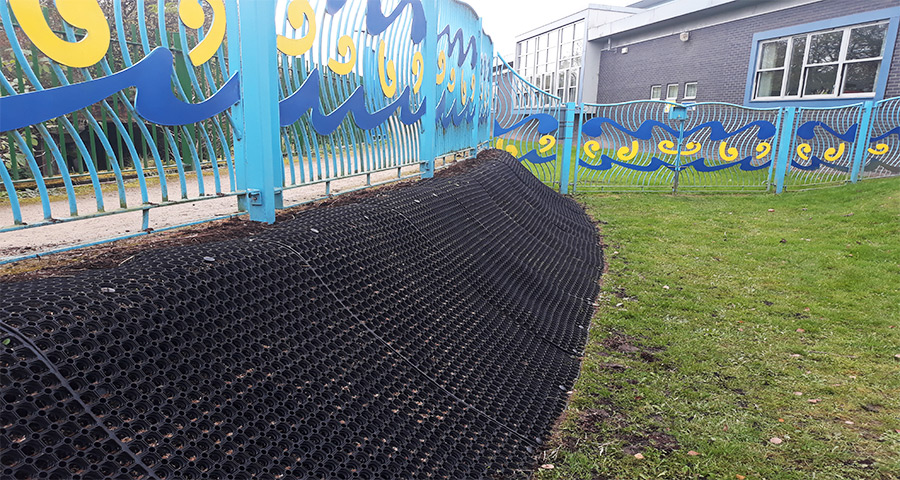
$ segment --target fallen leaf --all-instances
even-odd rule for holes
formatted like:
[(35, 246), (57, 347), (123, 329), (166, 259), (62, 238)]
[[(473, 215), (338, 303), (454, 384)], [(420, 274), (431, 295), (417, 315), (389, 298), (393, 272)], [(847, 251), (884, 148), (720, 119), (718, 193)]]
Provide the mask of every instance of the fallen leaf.
[(796, 331), (796, 332), (801, 333), (805, 333), (805, 330), (801, 328), (798, 328)]
[(552, 464), (544, 464), (539, 468), (546, 470), (551, 470), (555, 468), (556, 467)]
[(849, 421), (845, 421), (844, 423), (848, 425), (854, 425), (854, 423), (855, 422), (847, 420)]
[(821, 399), (809, 399), (808, 402), (814, 404), (820, 403), (821, 401)]
[(728, 428), (727, 424), (723, 426), (723, 431), (728, 431)]
[(640, 453), (638, 453), (634, 455), (634, 459), (635, 458), (639, 460), (640, 460), (644, 459), (644, 456)]
[(898, 359), (899, 361), (900, 359), (900, 354), (896, 354), (895, 356), (894, 354), (894, 358)]
[(794, 395), (798, 396), (802, 396), (803, 394), (803, 392), (802, 392), (796, 391), (798, 392), (794, 392)]
[(742, 475), (737, 474), (736, 477), (737, 480), (745, 480), (746, 477)]
[(809, 312), (810, 310), (809, 306), (808, 308), (807, 306), (804, 310), (804, 311)]
[(687, 454), (691, 456), (696, 456), (700, 455), (700, 453), (692, 450), (690, 451), (688, 451)]
[(783, 443), (783, 441), (782, 439), (777, 437), (774, 437), (770, 439), (770, 442), (773, 444), (778, 445)]
[(665, 285), (664, 284), (663, 289), (667, 290), (671, 288), (667, 285)]
[(779, 418), (778, 421), (783, 423), (785, 420), (783, 418)]
[(775, 212), (775, 209), (768, 209), (768, 212)]
[(738, 331), (744, 331), (744, 329), (742, 328), (738, 328)]
[(799, 358), (802, 356), (799, 354), (791, 354), (790, 356), (793, 358)]

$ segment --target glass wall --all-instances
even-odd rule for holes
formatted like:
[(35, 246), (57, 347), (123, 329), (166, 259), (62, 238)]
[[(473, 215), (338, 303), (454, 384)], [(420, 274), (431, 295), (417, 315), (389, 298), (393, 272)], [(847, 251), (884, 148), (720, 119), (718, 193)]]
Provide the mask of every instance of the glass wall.
[(584, 45), (584, 21), (578, 21), (519, 42), (517, 44), (515, 68), (527, 81), (550, 94), (558, 96), (565, 102), (577, 102), (579, 97), (580, 80)]

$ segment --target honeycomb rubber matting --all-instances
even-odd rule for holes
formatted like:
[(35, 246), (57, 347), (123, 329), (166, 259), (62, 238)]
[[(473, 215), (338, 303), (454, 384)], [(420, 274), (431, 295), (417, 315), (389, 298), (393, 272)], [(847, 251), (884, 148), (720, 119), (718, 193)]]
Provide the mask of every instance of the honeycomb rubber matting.
[(357, 203), (312, 209), (247, 238), (143, 252), (117, 268), (0, 286), (0, 477), (17, 479), (448, 478), (506, 478), (534, 465), (534, 454), (562, 409), (576, 376), (602, 268), (602, 254), (594, 225), (578, 206), (540, 183), (509, 154), (491, 149), (466, 171), (374, 193)]

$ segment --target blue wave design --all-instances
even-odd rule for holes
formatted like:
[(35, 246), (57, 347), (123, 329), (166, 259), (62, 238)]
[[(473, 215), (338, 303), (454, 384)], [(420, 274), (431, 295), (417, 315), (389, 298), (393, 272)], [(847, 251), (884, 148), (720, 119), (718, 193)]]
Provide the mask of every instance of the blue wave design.
[[(603, 125), (608, 124), (620, 131), (642, 140), (648, 140), (652, 139), (653, 128), (659, 128), (676, 137), (679, 135), (679, 131), (664, 123), (654, 120), (645, 120), (637, 130), (630, 130), (610, 118), (604, 117), (597, 117), (586, 122), (581, 130), (584, 134), (593, 137), (598, 137), (603, 135)], [(773, 123), (766, 121), (754, 121), (732, 132), (728, 132), (720, 121), (710, 121), (684, 131), (685, 138), (706, 128), (710, 129), (710, 140), (719, 141), (741, 133), (754, 127), (758, 128), (757, 138), (762, 140), (774, 137), (777, 130)]]
[(436, 122), (445, 128), (451, 125), (458, 126), (465, 123), (470, 123), (474, 120), (476, 113), (475, 103), (471, 103), (466, 107), (459, 109), (457, 100), (455, 98), (449, 106), (447, 104), (447, 98), (446, 91), (441, 97), (435, 110)]
[[(645, 172), (653, 172), (662, 168), (666, 168), (673, 171), (677, 170), (675, 164), (669, 163), (656, 157), (651, 157), (651, 162), (647, 165), (638, 165), (616, 160), (602, 153), (600, 164), (592, 164), (587, 162), (583, 159), (579, 157), (579, 165), (592, 170), (600, 171), (612, 169), (613, 165), (618, 165), (628, 169)], [(760, 165), (752, 165), (753, 156), (748, 156), (743, 159), (738, 161), (716, 165), (707, 165), (704, 158), (700, 158), (688, 163), (682, 164), (681, 170), (692, 168), (699, 172), (713, 172), (738, 167), (743, 171), (756, 171), (769, 168), (771, 161), (768, 161)]]
[[(421, 0), (402, 0), (386, 18), (382, 12), (380, 0), (367, 0), (366, 19), (367, 33), (371, 35), (378, 35), (384, 32), (402, 13), (405, 7), (409, 5), (413, 11), (413, 15), (410, 38), (414, 44), (420, 43), (424, 38), (427, 31), (427, 21)], [(345, 6), (347, 0), (328, 0), (325, 9), (326, 13), (334, 15)]]
[(414, 113), (410, 108), (410, 90), (407, 86), (397, 99), (378, 111), (371, 113), (367, 110), (365, 92), (363, 86), (358, 87), (345, 102), (328, 115), (322, 113), (319, 103), (320, 99), (320, 87), (321, 79), (318, 67), (310, 72), (308, 77), (297, 91), (279, 103), (280, 123), (282, 127), (291, 125), (312, 108), (311, 122), (317, 133), (321, 135), (328, 135), (334, 132), (349, 113), (353, 113), (353, 118), (357, 126), (362, 129), (367, 130), (374, 128), (382, 124), (392, 116), (396, 110), (400, 109), (400, 121), (406, 125), (410, 125), (416, 122), (424, 115), (427, 99), (424, 99), (418, 109)]
[(502, 127), (499, 122), (495, 120), (493, 136), (500, 136), (521, 127), (531, 121), (536, 120), (538, 121), (538, 126), (537, 130), (542, 136), (556, 131), (559, 127), (559, 123), (557, 119), (551, 115), (542, 113), (529, 116), (523, 119), (509, 127)]
[(791, 167), (806, 171), (814, 171), (819, 169), (824, 166), (828, 168), (842, 172), (849, 172), (849, 167), (840, 165), (820, 159), (820, 158), (814, 155), (810, 157), (810, 165), (803, 165), (799, 163), (794, 159), (791, 163)]
[(900, 138), (900, 126), (898, 126), (880, 136), (870, 139), (870, 143), (875, 143), (880, 141), (892, 135), (896, 135)]
[(548, 163), (552, 162), (556, 160), (556, 155), (554, 154), (546, 157), (540, 156), (537, 150), (533, 149), (520, 157), (519, 162), (527, 160), (533, 164), (541, 164)]
[(7, 131), (34, 125), (90, 106), (127, 88), (136, 87), (135, 107), (137, 112), (143, 119), (155, 124), (171, 126), (197, 123), (223, 112), (240, 100), (239, 76), (235, 73), (222, 88), (206, 101), (196, 104), (186, 103), (176, 98), (171, 88), (171, 77), (174, 66), (173, 55), (167, 48), (159, 47), (133, 66), (108, 76), (89, 81), (43, 90), (8, 96), (0, 98), (0, 131)]
[(819, 127), (836, 137), (847, 142), (854, 142), (859, 125), (860, 124), (854, 124), (844, 133), (840, 133), (830, 127), (823, 122), (817, 121), (808, 121), (797, 128), (797, 136), (807, 140), (812, 139), (815, 135), (815, 127)]
[(476, 68), (478, 54), (477, 47), (477, 42), (474, 36), (470, 36), (467, 47), (463, 51), (464, 35), (462, 29), (458, 29), (454, 36), (450, 38), (451, 27), (448, 24), (438, 35), (438, 42), (443, 36), (447, 36), (449, 40), (449, 47), (447, 52), (448, 56), (452, 55), (454, 48), (458, 45), (458, 49), (459, 53), (457, 66), (462, 66), (471, 51), (472, 53), (470, 63), (471, 68)]

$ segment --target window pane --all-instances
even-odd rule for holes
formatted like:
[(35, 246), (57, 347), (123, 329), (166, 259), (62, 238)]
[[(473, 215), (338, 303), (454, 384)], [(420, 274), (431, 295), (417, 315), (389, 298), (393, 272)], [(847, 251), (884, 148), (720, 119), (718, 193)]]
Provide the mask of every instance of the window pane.
[(548, 36), (549, 35), (545, 34), (539, 37), (538, 48), (541, 49), (545, 49), (547, 46), (547, 42)]
[(574, 37), (579, 39), (582, 38), (583, 34), (584, 26), (584, 22), (582, 21), (578, 21), (580, 22), (575, 23), (574, 33)]
[(660, 100), (661, 98), (661, 85), (656, 85), (651, 87), (651, 91), (650, 98), (652, 100)]
[(676, 99), (678, 96), (679, 85), (677, 84), (669, 84), (667, 87), (667, 99)]
[(560, 61), (560, 68), (562, 69), (570, 67), (571, 61), (572, 60), (566, 59)]
[(792, 41), (790, 65), (788, 70), (787, 91), (785, 95), (790, 96), (795, 96), (799, 94), (800, 82), (802, 75), (802, 66), (806, 45), (806, 36), (801, 36), (793, 37)]
[(780, 68), (784, 66), (787, 48), (787, 40), (779, 40), (781, 41), (771, 42), (763, 44), (762, 53), (760, 63), (760, 68), (766, 69), (773, 68)]
[(557, 61), (557, 46), (553, 44), (548, 51), (548, 62), (551, 67), (551, 69), (555, 69), (555, 65)]
[(878, 60), (874, 61), (853, 63), (845, 65), (843, 93), (872, 93), (875, 89), (875, 85), (881, 61)]
[(579, 70), (577, 69), (573, 69), (569, 70), (569, 81), (568, 86), (571, 87), (577, 87)]
[(697, 84), (695, 83), (686, 83), (685, 86), (684, 98), (696, 98), (697, 88)]
[(560, 52), (560, 57), (564, 59), (569, 58), (572, 56), (572, 42), (568, 42), (561, 45)]
[(821, 95), (834, 94), (835, 83), (837, 76), (837, 65), (825, 65), (827, 66), (811, 67), (807, 68), (805, 88), (804, 89), (804, 95)]
[(812, 35), (808, 60), (807, 64), (818, 64), (832, 62), (837, 62), (839, 58), (841, 43), (843, 36), (843, 31), (838, 31), (816, 35)]
[(576, 88), (573, 87), (569, 89), (569, 93), (568, 100), (569, 102), (573, 102), (577, 101), (577, 99)]
[(581, 56), (577, 56), (572, 58), (572, 66), (579, 67), (581, 66), (582, 57)]
[(884, 42), (887, 29), (887, 24), (881, 24), (852, 29), (851, 31), (846, 59), (850, 60), (870, 58), (882, 56)]
[(562, 41), (567, 42), (571, 41), (573, 39), (574, 29), (573, 25), (568, 25), (563, 28), (562, 32)]
[(774, 97), (781, 96), (781, 90), (784, 73), (783, 69), (778, 71), (760, 72), (758, 78), (757, 97)]
[(577, 57), (581, 56), (583, 49), (582, 41), (583, 40), (579, 39), (574, 42), (573, 47), (573, 55)]

